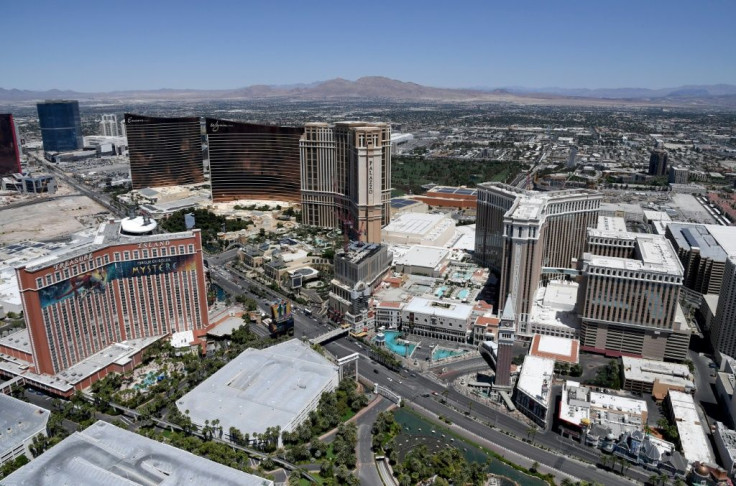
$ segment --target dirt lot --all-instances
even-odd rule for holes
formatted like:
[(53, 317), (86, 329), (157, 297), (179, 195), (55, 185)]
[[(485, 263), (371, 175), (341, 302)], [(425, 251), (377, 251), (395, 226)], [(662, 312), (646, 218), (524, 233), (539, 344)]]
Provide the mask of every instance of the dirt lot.
[(98, 222), (104, 219), (105, 209), (85, 196), (63, 196), (51, 199), (45, 198), (37, 203), (15, 208), (0, 208), (0, 245), (27, 240), (43, 241), (58, 238), (87, 228), (96, 227)]

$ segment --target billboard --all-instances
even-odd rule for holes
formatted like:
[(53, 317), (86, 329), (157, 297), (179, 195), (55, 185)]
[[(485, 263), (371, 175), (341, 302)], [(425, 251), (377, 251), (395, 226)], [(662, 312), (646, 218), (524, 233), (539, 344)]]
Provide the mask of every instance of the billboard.
[(271, 311), (273, 320), (277, 322), (287, 319), (291, 316), (292, 311), (291, 307), (291, 303), (286, 301), (282, 301), (271, 305)]
[(43, 288), (39, 291), (41, 307), (44, 308), (50, 305), (56, 304), (70, 298), (82, 299), (94, 293), (105, 293), (108, 284), (114, 280), (146, 276), (152, 276), (196, 269), (195, 255), (191, 254), (112, 263), (72, 277), (56, 284)]

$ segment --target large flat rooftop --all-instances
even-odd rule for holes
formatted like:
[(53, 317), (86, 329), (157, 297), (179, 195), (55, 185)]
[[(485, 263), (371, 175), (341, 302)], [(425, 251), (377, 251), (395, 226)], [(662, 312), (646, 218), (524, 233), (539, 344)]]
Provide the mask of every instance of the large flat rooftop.
[(715, 228), (721, 228), (720, 226), (697, 224), (671, 223), (669, 229), (678, 247), (689, 251), (695, 248), (699, 249), (701, 257), (719, 262), (725, 262), (728, 254), (722, 245), (720, 240), (727, 244), (734, 247), (732, 249), (736, 255), (736, 243), (731, 245), (731, 241), (736, 242), (736, 232), (736, 227), (723, 227), (723, 231), (714, 231), (721, 237), (717, 240), (713, 233)]
[(76, 432), (3, 480), (4, 486), (56, 486), (63, 485), (86, 486), (122, 486), (138, 484), (162, 486), (200, 485), (235, 486), (274, 486), (272, 481), (228, 467), (104, 422), (98, 421), (83, 431)]
[(0, 394), (0, 457), (3, 457), (6, 453), (15, 449), (30, 438), (45, 430), (50, 414), (48, 410), (1, 393)]
[(404, 312), (426, 315), (434, 315), (453, 319), (468, 320), (471, 316), (473, 312), (473, 306), (468, 304), (431, 300), (420, 297), (415, 297), (404, 306)]
[(636, 241), (635, 246), (637, 255), (635, 259), (593, 255), (589, 253), (584, 254), (584, 258), (590, 266), (621, 270), (661, 273), (671, 276), (683, 276), (683, 268), (669, 240), (660, 235), (642, 234), (636, 234)]
[(622, 356), (622, 362), (625, 379), (639, 382), (652, 383), (656, 380), (670, 385), (681, 386), (685, 388), (694, 387), (693, 378), (687, 365), (658, 361), (647, 359)]
[(394, 260), (394, 264), (399, 265), (424, 267), (425, 268), (435, 268), (448, 258), (450, 250), (443, 248), (415, 245), (402, 254), (397, 254)]
[(517, 382), (517, 388), (522, 391), (527, 395), (545, 406), (549, 406), (551, 384), (554, 373), (554, 368), (555, 360), (553, 359), (527, 355), (524, 360), (519, 378)]
[(282, 431), (291, 430), (295, 425), (294, 420), (326, 391), (332, 390), (338, 381), (338, 367), (298, 339), (288, 341), (262, 350), (249, 348), (179, 400), (176, 405), (183, 414), (187, 409), (193, 422), (202, 426), (206, 420), (219, 419), (224, 431), (234, 426), (244, 433), (265, 432), (267, 427), (280, 426)]
[(683, 453), (688, 462), (693, 462), (697, 461), (710, 464), (715, 463), (715, 458), (699, 415), (697, 407), (691, 394), (670, 390), (669, 393), (669, 401), (674, 419), (675, 424), (677, 428)]

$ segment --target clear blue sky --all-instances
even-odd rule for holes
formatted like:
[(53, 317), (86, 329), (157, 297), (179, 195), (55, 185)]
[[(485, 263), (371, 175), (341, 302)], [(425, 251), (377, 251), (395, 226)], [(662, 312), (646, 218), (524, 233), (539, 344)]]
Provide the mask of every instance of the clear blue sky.
[(87, 91), (172, 88), (224, 89), (259, 84), (285, 84), (376, 75), (441, 87), (502, 86), (551, 87), (668, 87), (689, 84), (736, 83), (736, 0), (497, 1), (346, 1), (338, 0), (272, 1), (56, 0), (3, 1), (2, 12), (3, 39), (14, 49), (3, 49), (0, 87), (37, 90), (54, 88)]

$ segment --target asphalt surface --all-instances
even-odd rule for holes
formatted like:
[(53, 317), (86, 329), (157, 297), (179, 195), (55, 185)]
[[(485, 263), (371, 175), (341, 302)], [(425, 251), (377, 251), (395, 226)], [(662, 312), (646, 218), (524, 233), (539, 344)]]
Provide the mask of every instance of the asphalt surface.
[(380, 401), (364, 414), (355, 421), (358, 428), (357, 447), (357, 462), (358, 476), (360, 484), (371, 485), (378, 485), (382, 484), (374, 459), (372, 448), (372, 427), (378, 415), (391, 407), (394, 404), (385, 398), (380, 398)]

